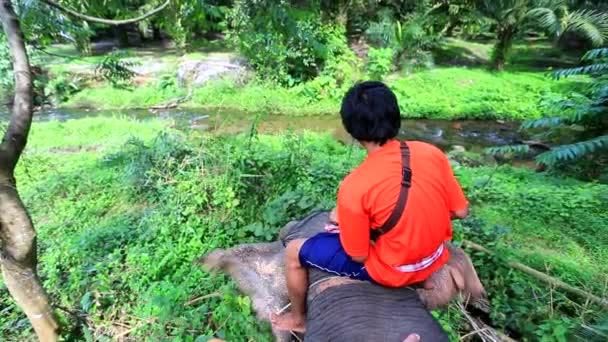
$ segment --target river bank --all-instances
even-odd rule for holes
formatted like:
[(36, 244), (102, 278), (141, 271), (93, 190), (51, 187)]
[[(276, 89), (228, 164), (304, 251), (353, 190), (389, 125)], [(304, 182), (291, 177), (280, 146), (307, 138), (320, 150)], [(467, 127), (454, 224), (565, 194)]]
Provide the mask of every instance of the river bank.
[[(103, 55), (81, 56), (72, 48), (60, 44), (49, 49), (54, 55), (42, 55), (38, 59), (48, 70), (49, 85), (43, 90), (48, 96), (45, 101), (55, 107), (73, 109), (107, 110), (146, 109), (154, 107), (172, 107), (274, 114), (293, 117), (298, 116), (337, 115), (341, 98), (350, 85), (357, 80), (370, 79), (362, 65), (352, 66), (339, 78), (322, 76), (290, 87), (285, 87), (264, 79), (248, 68), (246, 62), (233, 51), (216, 42), (212, 48), (204, 48), (180, 56), (170, 49), (153, 46), (117, 50), (124, 54), (123, 61), (131, 64), (135, 73), (129, 86), (115, 87), (97, 77), (95, 69), (103, 59)], [(515, 62), (503, 71), (497, 72), (486, 68), (492, 42), (474, 43), (450, 39), (441, 51), (435, 53), (438, 64), (423, 68), (408, 68), (393, 72), (385, 77), (385, 81), (398, 96), (403, 118), (448, 119), (483, 119), (520, 120), (538, 118), (549, 114), (542, 104), (559, 94), (575, 92), (587, 83), (585, 77), (554, 80), (548, 76), (553, 64), (566, 62), (549, 59), (544, 55), (554, 53), (548, 43), (521, 44), (514, 47)], [(106, 53), (109, 47), (105, 46), (99, 53)], [(568, 63), (577, 60), (569, 56)]]

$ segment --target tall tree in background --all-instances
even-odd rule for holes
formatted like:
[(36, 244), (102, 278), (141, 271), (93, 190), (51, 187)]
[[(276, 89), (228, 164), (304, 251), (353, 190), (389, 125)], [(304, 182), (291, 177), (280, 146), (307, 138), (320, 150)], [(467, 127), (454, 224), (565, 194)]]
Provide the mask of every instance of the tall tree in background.
[[(46, 293), (37, 274), (37, 252), (36, 233), (31, 219), (18, 193), (14, 171), (21, 155), (26, 146), (33, 115), (32, 74), (21, 25), (10, 0), (0, 0), (0, 18), (10, 50), (15, 81), (15, 93), (11, 118), (0, 145), (0, 265), (6, 286), (20, 308), (24, 311), (31, 323), (40, 341), (57, 341), (59, 327), (55, 318)], [(138, 22), (158, 13), (168, 5), (169, 0), (159, 7), (137, 18), (122, 20), (110, 20), (87, 16), (48, 0), (42, 1), (70, 15), (85, 21), (117, 26)]]

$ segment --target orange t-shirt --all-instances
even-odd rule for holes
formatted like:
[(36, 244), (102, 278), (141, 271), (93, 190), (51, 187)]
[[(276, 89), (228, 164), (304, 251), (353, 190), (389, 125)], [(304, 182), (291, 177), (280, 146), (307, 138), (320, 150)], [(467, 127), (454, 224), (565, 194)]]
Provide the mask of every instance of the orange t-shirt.
[(399, 141), (391, 140), (377, 150), (368, 155), (366, 159), (343, 180), (338, 192), (337, 207), (340, 230), (340, 241), (346, 253), (351, 256), (367, 256), (365, 266), (372, 279), (385, 286), (401, 287), (424, 280), (449, 260), (449, 251), (444, 247), (442, 254), (427, 268), (412, 272), (402, 272), (394, 267), (409, 264), (414, 264), (432, 255), (444, 241), (452, 239), (451, 212), (466, 208), (468, 203), (460, 186), (454, 176), (448, 159), (442, 151), (430, 144), (414, 141), (407, 142), (410, 152), (410, 167), (412, 171), (412, 182), (403, 215), (393, 229), (378, 238), (374, 246), (370, 242), (369, 231), (381, 226), (389, 217), (394, 209), (401, 189), (402, 169), (402, 160)]

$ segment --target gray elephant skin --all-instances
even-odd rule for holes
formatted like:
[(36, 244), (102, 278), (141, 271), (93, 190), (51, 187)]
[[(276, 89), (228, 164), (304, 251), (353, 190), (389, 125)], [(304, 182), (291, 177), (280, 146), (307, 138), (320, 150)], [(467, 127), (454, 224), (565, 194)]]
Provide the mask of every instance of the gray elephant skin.
[[(432, 275), (427, 285), (394, 289), (337, 276), (314, 269), (309, 269), (309, 286), (307, 296), (307, 328), (304, 341), (373, 341), (402, 342), (411, 332), (420, 335), (422, 341), (448, 341), (447, 335), (428, 310), (442, 307), (459, 294), (482, 300), (485, 292), (469, 258), (460, 248), (447, 244), (451, 254), (450, 261)], [(329, 219), (329, 212), (315, 212), (301, 221), (292, 221), (281, 229), (278, 241), (269, 243), (243, 244), (230, 249), (217, 249), (197, 260), (208, 270), (221, 270), (233, 278), (241, 291), (252, 299), (253, 307), (259, 320), (269, 322), (270, 314), (279, 311), (289, 303), (285, 281), (283, 258), (285, 246), (292, 239), (309, 237), (323, 230)], [(291, 341), (291, 334), (287, 332), (272, 330), (277, 341)]]

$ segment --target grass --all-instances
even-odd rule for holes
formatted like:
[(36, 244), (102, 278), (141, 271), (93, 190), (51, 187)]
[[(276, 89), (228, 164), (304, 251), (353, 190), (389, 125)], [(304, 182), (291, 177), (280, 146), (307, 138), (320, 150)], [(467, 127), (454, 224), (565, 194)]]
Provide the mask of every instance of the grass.
[(447, 67), (420, 71), (412, 74), (395, 76), (390, 79), (389, 83), (397, 94), (403, 114), (407, 117), (438, 118), (444, 119), (461, 118), (494, 119), (527, 119), (541, 117), (544, 113), (540, 103), (544, 96), (564, 92), (577, 86), (576, 81), (570, 80), (553, 81), (545, 73), (535, 72), (513, 72), (509, 71), (493, 72), (480, 68)]
[[(502, 119), (515, 120), (537, 118), (544, 114), (544, 109), (539, 105), (544, 97), (580, 87), (584, 81), (569, 79), (555, 81), (548, 78), (546, 74), (537, 72), (491, 72), (481, 68), (475, 69), (456, 67), (444, 67), (427, 70), (423, 70), (409, 75), (393, 75), (386, 82), (397, 95), (403, 116), (411, 118), (454, 119), (470, 118), (481, 119)], [(313, 98), (306, 95), (306, 84), (298, 88), (288, 89), (262, 82), (254, 81), (243, 85), (239, 85), (230, 80), (219, 80), (194, 90), (192, 99), (183, 106), (215, 108), (255, 113), (262, 112), (295, 116), (336, 114), (340, 106), (340, 99), (331, 97)], [(86, 88), (61, 105), (67, 107), (83, 107), (101, 109), (147, 108), (184, 95), (185, 89), (173, 87), (161, 88), (153, 84), (139, 85), (132, 90), (115, 89), (109, 86)]]
[[(327, 135), (313, 133), (260, 135), (253, 131), (249, 134), (210, 136), (194, 132), (182, 133), (168, 128), (169, 122), (157, 120), (141, 122), (123, 118), (94, 118), (35, 124), (17, 173), (20, 190), (38, 231), (41, 276), (55, 303), (87, 318), (86, 325), (79, 325), (72, 317), (60, 312), (66, 340), (109, 339), (119, 333), (119, 326), (134, 328), (128, 337), (138, 340), (194, 341), (216, 335), (231, 340), (269, 340), (268, 326), (256, 322), (249, 301), (235, 290), (235, 285), (224, 276), (206, 273), (192, 263), (195, 258), (215, 248), (248, 242), (274, 240), (280, 225), (315, 208), (329, 208), (334, 204), (336, 188), (343, 176), (365, 157), (361, 150), (339, 144)], [(499, 252), (498, 260), (477, 254), (472, 255), (492, 300), (494, 325), (510, 331), (524, 339), (556, 339), (583, 324), (592, 324), (598, 310), (532, 279), (505, 267), (503, 259), (518, 260), (602, 296), (608, 270), (606, 265), (608, 206), (608, 186), (552, 177), (510, 167), (488, 168), (461, 167), (454, 169), (473, 206), (471, 218), (455, 225), (456, 240), (468, 238)], [(31, 337), (32, 331), (0, 282), (0, 339), (17, 342)], [(434, 312), (454, 340), (464, 333), (461, 317), (451, 309)], [(186, 300), (220, 290), (225, 294), (185, 307)]]
[[(439, 65), (435, 68), (420, 70), (410, 74), (399, 73), (389, 76), (386, 81), (398, 95), (403, 116), (408, 117), (440, 119), (459, 119), (463, 118), (515, 120), (537, 118), (545, 113), (540, 104), (544, 97), (557, 93), (568, 93), (580, 87), (581, 80), (573, 79), (555, 81), (547, 77), (547, 68), (539, 68), (536, 64), (553, 65), (561, 59), (575, 60), (543, 42), (523, 42), (515, 45), (513, 54), (514, 62), (504, 72), (492, 72), (485, 68), (491, 48), (491, 43), (467, 42), (453, 39), (448, 41), (442, 49), (437, 52)], [(244, 81), (225, 79), (209, 83), (202, 87), (194, 89), (192, 99), (183, 106), (212, 108), (254, 113), (263, 112), (296, 116), (336, 114), (340, 106), (340, 98), (348, 86), (314, 81), (289, 89), (258, 80)], [(93, 82), (61, 104), (64, 107), (82, 107), (98, 109), (114, 109), (147, 108), (184, 95), (188, 91), (176, 85), (176, 69), (182, 59), (201, 59), (210, 57), (209, 51), (218, 51), (216, 47), (210, 50), (204, 46), (182, 57), (178, 57), (171, 49), (164, 50), (157, 47), (130, 49), (130, 60), (138, 62), (143, 66), (153, 67), (154, 71), (144, 77), (139, 77), (131, 90), (115, 89), (106, 84)], [(78, 72), (92, 68), (102, 56), (95, 56), (67, 62), (48, 57), (46, 61), (53, 73)], [(73, 55), (77, 53), (64, 47), (57, 47), (54, 52)], [(466, 64), (473, 67), (453, 66)]]
[(137, 86), (132, 89), (122, 89), (109, 86), (86, 88), (75, 94), (61, 105), (65, 107), (105, 109), (133, 109), (150, 108), (151, 106), (158, 105), (170, 100), (184, 96), (187, 92), (183, 89), (177, 89), (173, 87), (167, 88), (161, 88), (153, 84), (146, 84)]
[[(535, 71), (550, 70), (556, 68), (562, 68), (576, 66), (584, 52), (573, 50), (565, 51), (555, 47), (552, 43), (545, 40), (533, 39), (519, 40), (514, 44), (505, 69), (512, 71)], [(433, 52), (438, 65), (465, 66), (489, 66), (494, 41), (467, 41), (455, 38), (447, 38), (441, 46)]]

